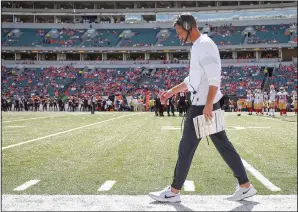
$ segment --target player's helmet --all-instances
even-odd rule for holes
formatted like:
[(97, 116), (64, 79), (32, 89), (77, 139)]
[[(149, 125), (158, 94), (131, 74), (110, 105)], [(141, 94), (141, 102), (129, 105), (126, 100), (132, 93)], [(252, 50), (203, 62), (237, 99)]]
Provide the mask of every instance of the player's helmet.
[(285, 91), (284, 87), (280, 87), (280, 92), (284, 92)]
[(264, 92), (264, 95), (267, 95), (267, 92)]

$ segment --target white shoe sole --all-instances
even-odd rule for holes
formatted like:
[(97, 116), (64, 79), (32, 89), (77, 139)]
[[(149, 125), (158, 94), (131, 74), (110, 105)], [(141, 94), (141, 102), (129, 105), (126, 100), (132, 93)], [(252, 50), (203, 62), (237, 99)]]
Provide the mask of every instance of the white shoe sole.
[(149, 196), (153, 199), (160, 202), (165, 202), (176, 203), (181, 202), (180, 198), (170, 198), (166, 199), (159, 196), (157, 196), (153, 194), (150, 194), (149, 192)]
[(228, 197), (227, 199), (229, 200), (236, 201), (240, 201), (246, 198), (254, 196), (257, 192), (258, 191), (254, 188), (250, 189), (246, 194), (244, 194), (241, 196), (237, 198)]

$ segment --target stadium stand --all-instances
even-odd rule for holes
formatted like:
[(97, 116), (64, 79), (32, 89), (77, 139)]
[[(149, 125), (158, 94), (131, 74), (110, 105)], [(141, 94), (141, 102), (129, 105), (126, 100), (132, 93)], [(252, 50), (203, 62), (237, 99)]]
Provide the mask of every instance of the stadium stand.
[[(138, 95), (144, 95), (147, 89), (153, 94), (160, 90), (168, 89), (181, 82), (187, 76), (188, 72), (187, 68), (183, 67), (184, 68), (157, 69), (149, 74), (142, 74), (142, 69), (138, 68), (117, 68), (97, 69), (93, 71), (83, 72), (81, 77), (79, 73), (83, 69), (75, 68), (70, 66), (41, 68), (28, 68), (21, 72), (11, 68), (7, 68), (2, 66), (2, 92), (11, 95), (17, 94), (22, 95), (29, 95), (32, 93), (37, 93), (40, 95), (47, 95), (54, 96), (57, 91), (62, 91), (68, 95), (90, 95), (94, 92), (99, 95), (106, 96), (112, 94), (118, 93), (135, 96)], [(224, 94), (241, 96), (245, 95), (247, 89), (253, 90), (260, 87), (264, 76), (263, 72), (259, 66), (253, 66), (233, 67), (235, 66), (223, 67), (222, 74), (222, 90)], [(269, 80), (278, 87), (283, 86), (290, 92), (296, 88), (297, 82), (297, 66), (293, 65), (281, 65), (274, 69), (273, 75)]]
[[(3, 29), (2, 36), (2, 46), (41, 46), (64, 47), (76, 46), (89, 47), (111, 47), (115, 46), (119, 47), (137, 47), (158, 45), (161, 46), (181, 46), (181, 43), (173, 29), (117, 29), (103, 30), (69, 29)], [(280, 24), (282, 25), (251, 26), (256, 30), (255, 34), (248, 38), (248, 44), (262, 44), (283, 43), (287, 43), (291, 40), (288, 32), (287, 34), (288, 25)], [(208, 35), (214, 40), (217, 45), (242, 45), (246, 37), (243, 35), (244, 27), (229, 25), (224, 25), (216, 27), (209, 25), (210, 31)], [(157, 37), (157, 33), (161, 30), (168, 30), (168, 36), (162, 35), (160, 37), (160, 41)], [(297, 41), (297, 31), (293, 39)]]

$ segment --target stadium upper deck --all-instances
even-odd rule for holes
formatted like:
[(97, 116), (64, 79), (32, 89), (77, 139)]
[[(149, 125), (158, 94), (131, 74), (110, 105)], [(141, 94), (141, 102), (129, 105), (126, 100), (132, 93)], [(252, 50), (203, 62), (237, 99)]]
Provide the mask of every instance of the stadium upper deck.
[(81, 61), (124, 61), (133, 60), (143, 61), (154, 60), (167, 61), (175, 59), (182, 60), (190, 59), (188, 53), (190, 45), (182, 45), (171, 25), (173, 17), (184, 10), (189, 11), (197, 18), (198, 25), (202, 33), (207, 33), (220, 48), (222, 59), (228, 60), (233, 59), (270, 59), (275, 58), (279, 61), (291, 61), (293, 57), (297, 57), (295, 50), (297, 39), (297, 28), (294, 20), (297, 16), (296, 6), (298, 2), (292, 1), (281, 2), (245, 1), (234, 2), (230, 1), (168, 1), (140, 1), (136, 2), (124, 1), (118, 1), (110, 2), (98, 0), (89, 2), (67, 1), (2, 1), (2, 30), (1, 34), (2, 56), (4, 63), (8, 60)]

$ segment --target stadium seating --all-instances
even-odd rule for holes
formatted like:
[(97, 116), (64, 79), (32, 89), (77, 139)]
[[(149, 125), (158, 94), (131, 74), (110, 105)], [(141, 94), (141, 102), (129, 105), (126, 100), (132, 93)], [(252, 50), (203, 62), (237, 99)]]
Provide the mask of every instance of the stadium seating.
[(170, 33), (168, 38), (165, 38), (159, 43), (163, 46), (180, 46), (181, 44), (181, 42), (176, 34), (175, 30), (172, 29), (168, 31), (170, 32)]
[(249, 39), (248, 44), (258, 44), (263, 43), (261, 44), (284, 43), (288, 43), (290, 40), (290, 36), (285, 34), (286, 28), (288, 28), (288, 25), (269, 25), (267, 26), (257, 26), (255, 27), (256, 31), (256, 35), (250, 38)]
[[(180, 46), (182, 45), (178, 38), (174, 29), (168, 29), (169, 33), (168, 37), (161, 38), (157, 45), (158, 38), (156, 36), (161, 29), (119, 29), (95, 30), (95, 35), (91, 36), (85, 36), (88, 30), (84, 29), (7, 29), (3, 29), (1, 36), (3, 46), (55, 46), (53, 47), (62, 46), (70, 47), (68, 46), (103, 47), (112, 46), (133, 47), (158, 45), (165, 46)], [(289, 25), (268, 25), (266, 26), (251, 26), (256, 30), (256, 34), (248, 39), (248, 44), (256, 44), (261, 43), (265, 44), (274, 43), (286, 43), (290, 41), (290, 36), (287, 32)], [(244, 38), (242, 31), (246, 28), (243, 27), (228, 25), (217, 27), (210, 26), (209, 36), (214, 40), (217, 45), (236, 45), (243, 44)], [(20, 35), (16, 37), (11, 34), (13, 30), (21, 31)]]
[(245, 27), (241, 27), (229, 25), (223, 25), (225, 26), (216, 27), (210, 26), (211, 31), (210, 33), (211, 35), (210, 36), (214, 41), (217, 45), (239, 45), (243, 43), (244, 36), (240, 34), (245, 29)]
[(92, 38), (91, 37), (89, 38), (83, 39), (81, 44), (80, 45), (80, 46), (91, 47), (107, 47), (116, 46), (120, 39), (119, 37), (119, 33), (123, 30), (116, 29), (118, 30), (115, 29), (111, 30), (97, 30), (96, 32), (96, 36)]
[[(51, 67), (40, 69), (28, 68), (22, 72), (10, 68), (2, 67), (2, 92), (12, 95), (16, 94), (29, 95), (33, 93), (38, 93), (41, 95), (46, 95), (54, 96), (56, 91), (62, 92), (68, 95), (89, 95), (93, 92), (99, 95), (109, 95), (115, 93), (134, 95), (140, 94), (144, 95), (146, 90), (150, 90), (153, 93), (161, 89), (168, 89), (180, 83), (187, 76), (188, 72), (186, 68), (157, 69), (149, 74), (144, 74), (141, 68), (132, 69), (126, 68), (111, 69), (113, 68), (97, 69), (88, 72), (84, 72), (81, 76), (77, 73), (82, 69), (67, 66), (58, 68)], [(245, 94), (247, 89), (253, 90), (261, 86), (263, 78), (263, 72), (259, 66), (251, 66), (235, 67), (231, 66), (222, 68), (222, 85), (221, 89), (224, 94), (241, 96)], [(270, 83), (275, 84), (276, 87), (284, 86), (289, 93), (296, 88), (297, 80), (297, 66), (291, 65), (285, 66), (281, 65), (275, 69), (273, 75), (270, 79)]]
[(132, 36), (129, 38), (124, 38), (124, 35), (122, 38), (123, 41), (122, 41), (120, 46), (132, 47), (132, 46), (136, 47), (137, 46), (150, 46), (155, 44), (157, 40), (155, 37), (158, 31), (157, 29), (132, 29), (131, 32)]
[(2, 45), (7, 46), (35, 46), (42, 45), (43, 41), (43, 38), (49, 30), (50, 29), (45, 30), (29, 29), (20, 29), (21, 35), (18, 37), (13, 36), (13, 33), (9, 32), (6, 38), (2, 44)]
[(55, 30), (56, 29), (49, 31), (44, 37), (42, 46), (53, 46), (58, 47), (62, 46), (67, 47), (75, 46), (79, 46), (80, 42), (81, 42), (80, 38), (84, 32), (86, 30), (80, 29), (63, 29)]

